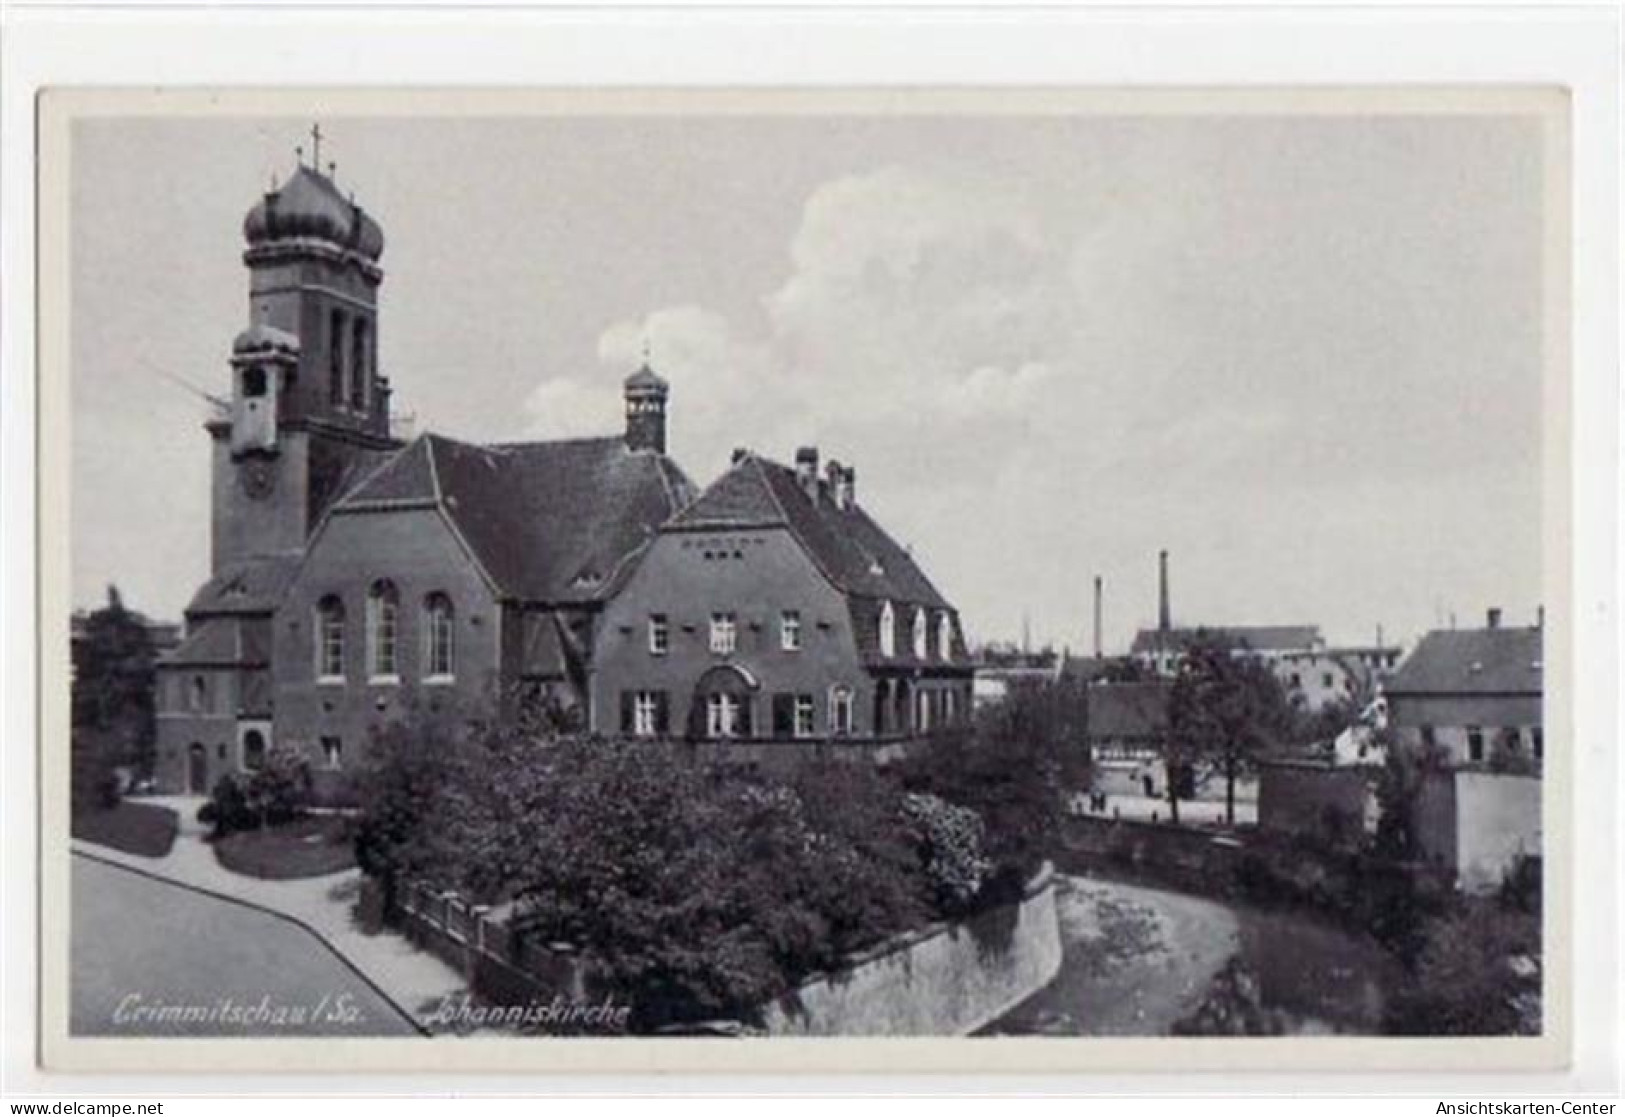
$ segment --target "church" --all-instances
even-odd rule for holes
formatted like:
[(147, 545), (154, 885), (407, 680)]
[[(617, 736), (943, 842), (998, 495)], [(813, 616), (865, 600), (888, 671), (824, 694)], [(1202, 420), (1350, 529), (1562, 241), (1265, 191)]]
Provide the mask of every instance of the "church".
[(595, 734), (692, 740), (756, 757), (838, 742), (885, 749), (958, 721), (968, 712), (972, 673), (957, 613), (914, 561), (856, 502), (856, 470), (832, 461), (820, 475), (816, 448), (801, 449), (793, 468), (738, 450), (732, 468), (701, 493), (666, 452), (670, 386), (645, 363), (624, 381), (624, 430), (605, 437), (476, 445), (428, 433), (403, 443), (391, 430), (391, 385), (378, 369), (382, 226), (314, 166), (303, 165), (257, 202), (244, 219), (250, 321), (231, 346), (229, 407), (206, 424), (212, 452), (211, 575), (186, 607), (184, 639), (158, 663), (158, 784), (164, 791), (206, 793), (224, 773), (255, 770), (275, 743), (303, 754), (319, 797), (338, 798), (374, 735), (389, 724), (468, 724), (539, 701), (564, 724)]

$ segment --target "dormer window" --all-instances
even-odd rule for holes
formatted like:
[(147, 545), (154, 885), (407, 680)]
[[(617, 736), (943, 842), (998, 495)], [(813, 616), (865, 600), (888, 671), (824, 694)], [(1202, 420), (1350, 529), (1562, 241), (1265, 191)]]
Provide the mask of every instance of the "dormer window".
[(953, 629), (951, 615), (945, 611), (939, 615), (938, 626), (938, 656), (941, 661), (948, 662), (952, 660), (952, 649)]
[(881, 655), (890, 658), (896, 654), (895, 613), (891, 603), (887, 601), (882, 603), (879, 619), (879, 646)]
[(926, 615), (923, 609), (916, 608), (912, 622), (911, 640), (914, 657), (924, 661), (928, 656), (928, 636)]
[(252, 366), (244, 370), (242, 381), (243, 394), (245, 398), (260, 398), (266, 395), (267, 389), (267, 377), (265, 369), (260, 366)]

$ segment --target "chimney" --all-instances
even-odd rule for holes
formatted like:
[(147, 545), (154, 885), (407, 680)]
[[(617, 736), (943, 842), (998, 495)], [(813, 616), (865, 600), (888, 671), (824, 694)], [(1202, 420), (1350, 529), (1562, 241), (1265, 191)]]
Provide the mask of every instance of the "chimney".
[(1544, 605), (1537, 606), (1536, 625), (1536, 629), (1544, 630)]
[(737, 465), (750, 456), (750, 451), (745, 447), (735, 447), (731, 454), (731, 465)]
[(1171, 631), (1171, 618), (1168, 567), (1168, 553), (1165, 549), (1159, 552), (1159, 631), (1165, 634)]
[(1093, 654), (1095, 659), (1099, 660), (1102, 656), (1102, 603), (1103, 581), (1101, 576), (1096, 575), (1094, 579), (1093, 624)]
[(833, 500), (839, 509), (848, 510), (854, 502), (855, 472), (851, 467), (847, 467), (832, 459), (826, 467), (827, 484)]
[(816, 447), (804, 446), (797, 450), (795, 458), (795, 471), (798, 482), (810, 500), (816, 503), (818, 498), (818, 470), (819, 454)]
[(1492, 630), (1500, 628), (1502, 615), (1502, 609), (1493, 607), (1487, 610), (1487, 627)]

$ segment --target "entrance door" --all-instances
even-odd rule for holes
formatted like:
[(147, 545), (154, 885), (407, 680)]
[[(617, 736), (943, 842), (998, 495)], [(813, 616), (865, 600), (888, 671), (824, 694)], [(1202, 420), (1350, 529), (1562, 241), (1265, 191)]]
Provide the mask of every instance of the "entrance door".
[(200, 743), (195, 743), (190, 746), (188, 757), (188, 790), (195, 794), (206, 794), (208, 790), (207, 785), (207, 756), (205, 747)]

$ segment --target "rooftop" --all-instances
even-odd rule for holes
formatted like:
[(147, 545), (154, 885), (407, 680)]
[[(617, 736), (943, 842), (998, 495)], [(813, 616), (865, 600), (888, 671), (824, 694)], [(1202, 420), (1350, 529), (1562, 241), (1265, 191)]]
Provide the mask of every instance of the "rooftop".
[(1543, 631), (1534, 627), (1496, 628), (1429, 631), (1384, 687), (1389, 696), (1412, 694), (1514, 694), (1541, 695), (1543, 680)]

